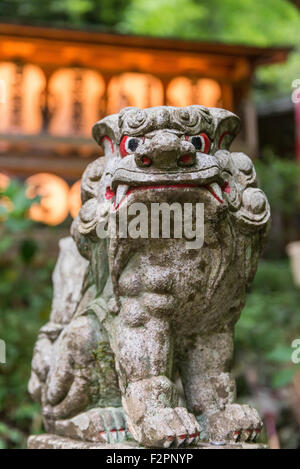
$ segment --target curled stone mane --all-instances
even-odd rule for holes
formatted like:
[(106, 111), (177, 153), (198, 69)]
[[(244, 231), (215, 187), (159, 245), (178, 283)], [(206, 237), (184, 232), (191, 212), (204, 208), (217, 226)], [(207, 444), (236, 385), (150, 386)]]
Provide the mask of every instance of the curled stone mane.
[(101, 157), (89, 164), (83, 174), (81, 185), (81, 194), (82, 206), (77, 217), (73, 221), (71, 229), (71, 234), (75, 241), (80, 252), (85, 258), (89, 258), (90, 249), (88, 239), (96, 239), (96, 230), (97, 224), (101, 215), (101, 211), (99, 210), (98, 197), (99, 183), (102, 177), (104, 164), (103, 159)]
[(145, 110), (141, 110), (137, 108), (126, 108), (121, 111), (118, 122), (120, 130), (120, 136), (127, 135), (134, 135), (138, 136), (159, 129), (165, 129), (172, 128), (185, 133), (188, 129), (189, 135), (195, 135), (199, 132), (201, 128), (205, 127), (210, 135), (213, 130), (213, 120), (207, 109), (201, 106), (191, 106), (186, 108), (173, 108), (169, 107), (165, 108), (152, 108)]
[[(116, 136), (118, 144), (124, 135), (135, 136), (141, 136), (146, 133), (161, 129), (165, 129), (172, 128), (182, 132), (183, 134), (187, 132), (191, 135), (195, 135), (199, 133), (201, 129), (205, 129), (209, 135), (212, 135), (214, 130), (214, 122), (213, 117), (208, 109), (203, 106), (195, 105), (183, 108), (167, 107), (156, 107), (143, 110), (133, 107), (129, 107), (125, 108), (119, 113), (117, 121), (117, 129)], [(101, 125), (96, 124), (93, 129), (93, 136), (100, 145), (103, 134), (107, 133), (113, 115), (103, 120)]]

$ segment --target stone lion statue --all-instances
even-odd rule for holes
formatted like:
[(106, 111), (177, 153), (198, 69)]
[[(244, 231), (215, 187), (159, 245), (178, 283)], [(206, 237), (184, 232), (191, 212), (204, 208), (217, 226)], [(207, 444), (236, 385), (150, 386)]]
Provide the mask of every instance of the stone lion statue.
[[(93, 129), (93, 138), (103, 147), (105, 155), (92, 162), (84, 172), (81, 187), (82, 207), (71, 228), (71, 237), (60, 241), (60, 253), (53, 277), (54, 296), (50, 321), (41, 329), (34, 351), (29, 391), (34, 400), (41, 402), (44, 424), (48, 433), (85, 441), (115, 443), (133, 439), (143, 446), (163, 448), (192, 445), (204, 440), (218, 444), (254, 441), (263, 424), (255, 408), (235, 403), (236, 387), (231, 371), (234, 343), (234, 328), (244, 306), (246, 291), (254, 276), (260, 254), (265, 242), (270, 216), (269, 204), (263, 192), (257, 187), (255, 170), (250, 158), (242, 153), (228, 151), (240, 127), (239, 117), (226, 110), (193, 105), (185, 108), (163, 106), (142, 110), (130, 107), (97, 122)], [(187, 249), (185, 237), (150, 237), (99, 236), (99, 228), (108, 232), (113, 218), (137, 202), (149, 207), (155, 203), (204, 204), (204, 242), (200, 249)]]

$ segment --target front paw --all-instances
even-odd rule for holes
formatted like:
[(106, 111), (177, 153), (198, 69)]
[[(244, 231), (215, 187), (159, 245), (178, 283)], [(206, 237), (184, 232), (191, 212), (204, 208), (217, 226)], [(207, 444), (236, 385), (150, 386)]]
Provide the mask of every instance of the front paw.
[(146, 416), (140, 424), (141, 425), (132, 425), (128, 420), (128, 425), (131, 433), (136, 440), (142, 445), (150, 447), (158, 447), (167, 448), (169, 447), (188, 446), (192, 444), (196, 444), (199, 440), (200, 434), (200, 427), (195, 417), (182, 407), (177, 407), (175, 408), (168, 408), (160, 409), (153, 415)]
[(215, 442), (221, 442), (223, 441), (232, 443), (243, 442), (254, 442), (260, 433), (263, 425), (258, 413), (255, 409), (247, 405), (229, 404), (223, 410), (207, 415), (208, 430), (209, 440)]

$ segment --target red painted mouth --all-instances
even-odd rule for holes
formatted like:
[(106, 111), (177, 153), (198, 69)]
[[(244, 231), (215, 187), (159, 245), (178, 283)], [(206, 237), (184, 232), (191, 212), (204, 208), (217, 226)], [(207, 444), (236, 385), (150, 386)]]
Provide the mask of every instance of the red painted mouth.
[(223, 204), (223, 202), (209, 185), (204, 186), (200, 186), (193, 184), (173, 184), (169, 185), (159, 185), (139, 186), (133, 187), (129, 189), (126, 195), (127, 196), (128, 196), (133, 192), (139, 191), (142, 190), (148, 190), (165, 189), (190, 188), (198, 188), (203, 187), (207, 189), (220, 204)]
[(111, 198), (115, 197), (116, 193), (115, 195), (115, 192), (110, 189), (110, 187), (107, 187), (106, 190), (105, 194), (105, 198), (106, 200), (110, 200)]
[[(136, 186), (132, 187), (127, 191), (126, 196), (126, 197), (130, 195), (132, 193), (138, 191), (152, 190), (163, 189), (175, 189), (179, 187), (182, 188), (190, 188), (199, 187), (199, 186), (191, 184), (173, 184), (171, 185), (154, 185)], [(107, 187), (105, 195), (106, 200), (109, 200), (115, 197), (116, 193), (109, 187)]]
[(220, 204), (223, 204), (223, 199), (222, 201), (210, 186), (204, 186), (213, 196)]
[[(218, 196), (214, 190), (211, 185), (206, 185), (200, 186), (195, 184), (180, 183), (176, 184), (172, 184), (168, 185), (169, 184), (156, 185), (134, 186), (129, 188), (125, 195), (125, 196), (117, 206), (114, 205), (115, 210), (119, 208), (119, 207), (126, 197), (128, 197), (131, 193), (139, 191), (153, 190), (166, 189), (174, 189), (183, 188), (181, 189), (190, 188), (203, 188), (207, 189), (216, 200), (221, 204), (223, 204), (223, 200)], [(105, 194), (105, 199), (109, 200), (115, 197), (116, 193), (108, 187)], [(228, 185), (221, 187), (222, 191), (227, 193), (231, 191)]]

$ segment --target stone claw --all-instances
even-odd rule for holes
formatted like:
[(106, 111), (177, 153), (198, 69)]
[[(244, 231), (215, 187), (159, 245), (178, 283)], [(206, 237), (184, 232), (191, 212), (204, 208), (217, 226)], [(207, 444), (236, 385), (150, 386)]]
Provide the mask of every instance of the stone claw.
[(234, 443), (247, 442), (254, 442), (261, 431), (262, 423), (256, 410), (247, 405), (230, 404), (226, 406), (224, 410), (212, 414), (208, 416), (209, 435), (211, 441), (225, 441)]
[[(162, 409), (153, 416), (146, 417), (141, 425), (143, 433), (140, 437), (141, 440), (146, 441), (146, 446), (155, 447), (162, 447), (164, 448), (188, 446), (195, 443), (198, 439), (198, 435), (200, 435), (200, 427), (194, 415), (189, 413), (186, 408), (178, 407), (176, 408), (166, 408)], [(135, 439), (137, 439), (138, 435), (138, 431), (135, 431), (135, 427), (128, 421), (130, 429)]]
[(253, 442), (257, 442), (256, 441), (259, 436), (261, 432), (261, 430), (262, 429), (258, 428), (254, 430), (252, 440)]

